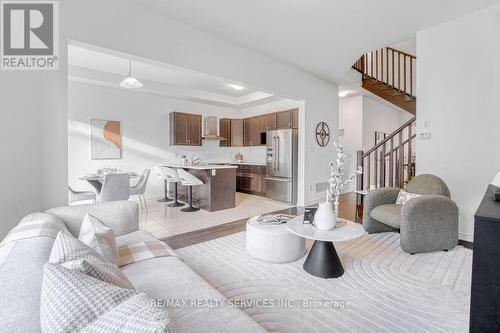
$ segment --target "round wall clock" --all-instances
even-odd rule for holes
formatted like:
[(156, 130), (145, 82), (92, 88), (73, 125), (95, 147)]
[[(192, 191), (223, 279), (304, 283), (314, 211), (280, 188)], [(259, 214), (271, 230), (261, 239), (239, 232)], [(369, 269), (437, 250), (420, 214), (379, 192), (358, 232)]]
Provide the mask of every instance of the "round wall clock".
[(324, 122), (319, 122), (316, 128), (316, 140), (319, 146), (324, 147), (329, 144), (330, 138), (330, 130), (328, 125)]

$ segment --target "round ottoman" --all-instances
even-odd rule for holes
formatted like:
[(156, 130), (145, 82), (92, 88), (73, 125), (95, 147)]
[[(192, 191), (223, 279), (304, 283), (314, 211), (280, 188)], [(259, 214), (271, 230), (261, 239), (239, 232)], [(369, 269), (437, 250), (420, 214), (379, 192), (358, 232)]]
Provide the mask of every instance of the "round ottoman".
[(253, 217), (247, 221), (246, 230), (246, 248), (248, 253), (253, 257), (267, 262), (278, 263), (282, 263), (294, 261), (302, 257), (305, 253), (305, 239), (289, 232), (286, 228), (286, 224), (276, 225), (262, 225), (257, 222), (257, 217)]

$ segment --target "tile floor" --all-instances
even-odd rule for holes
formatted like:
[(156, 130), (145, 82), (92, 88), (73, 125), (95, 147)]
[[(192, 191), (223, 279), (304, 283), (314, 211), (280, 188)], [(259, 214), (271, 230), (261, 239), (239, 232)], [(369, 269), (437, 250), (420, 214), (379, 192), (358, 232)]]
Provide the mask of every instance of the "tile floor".
[(227, 223), (244, 219), (257, 215), (268, 213), (290, 207), (290, 205), (261, 197), (237, 192), (236, 197), (236, 207), (231, 209), (223, 210), (215, 212), (210, 212), (203, 210), (187, 213), (181, 212), (179, 207), (177, 208), (167, 207), (167, 203), (158, 202), (154, 199), (147, 200), (149, 210), (149, 214), (145, 211), (141, 211), (140, 229), (146, 230), (158, 238), (163, 238)]

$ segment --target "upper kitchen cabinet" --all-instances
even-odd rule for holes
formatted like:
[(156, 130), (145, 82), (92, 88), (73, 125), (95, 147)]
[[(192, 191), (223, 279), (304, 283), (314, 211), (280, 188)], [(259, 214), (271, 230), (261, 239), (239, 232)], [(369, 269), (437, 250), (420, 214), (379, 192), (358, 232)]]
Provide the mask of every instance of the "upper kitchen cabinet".
[(296, 109), (292, 109), (291, 112), (292, 124), (292, 128), (297, 129), (298, 129), (299, 125), (298, 114), (299, 109), (297, 107)]
[(244, 132), (244, 146), (253, 146), (260, 145), (260, 127), (261, 129), (260, 117), (253, 117), (249, 118), (245, 118), (243, 121)]
[(230, 122), (230, 131), (231, 139), (230, 146), (235, 147), (242, 147), (244, 144), (244, 120), (242, 119), (231, 119)]
[(292, 119), (291, 110), (287, 110), (285, 111), (281, 111), (276, 113), (276, 129), (287, 129), (292, 128)]
[(221, 118), (219, 121), (219, 135), (225, 139), (220, 141), (220, 147), (228, 147), (232, 146), (231, 137), (231, 119), (227, 118)]
[(201, 130), (202, 116), (200, 115), (185, 113), (176, 112), (172, 112), (170, 115), (170, 145), (180, 145), (197, 146), (201, 146)]
[(270, 113), (265, 115), (266, 120), (266, 124), (265, 131), (269, 131), (276, 130), (276, 113)]

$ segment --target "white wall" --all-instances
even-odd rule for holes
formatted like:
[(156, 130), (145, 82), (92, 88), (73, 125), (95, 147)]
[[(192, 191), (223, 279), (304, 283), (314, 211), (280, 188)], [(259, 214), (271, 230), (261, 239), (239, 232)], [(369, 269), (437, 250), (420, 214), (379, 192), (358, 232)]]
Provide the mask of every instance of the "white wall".
[[(344, 147), (347, 158), (345, 165), (345, 174), (349, 175), (356, 171), (357, 164), (356, 155), (358, 150), (363, 150), (363, 96), (357, 96), (339, 99), (339, 128), (344, 130), (344, 135), (339, 137), (339, 143)], [(349, 187), (345, 191), (347, 192), (354, 191), (356, 187), (356, 183), (351, 183)]]
[(363, 150), (365, 151), (375, 146), (375, 138), (374, 140), (375, 131), (378, 131), (390, 134), (400, 127), (404, 123), (411, 119), (414, 116), (408, 112), (397, 109), (383, 104), (367, 96), (363, 96)]
[[(125, 170), (140, 172), (144, 169), (150, 169), (159, 164), (171, 161), (178, 161), (183, 154), (189, 158), (194, 154), (198, 155), (204, 162), (232, 162), (237, 152), (241, 152), (245, 157), (245, 161), (265, 163), (265, 147), (219, 147), (219, 141), (209, 140), (203, 140), (201, 147), (169, 146), (169, 113), (173, 111), (196, 113), (204, 116), (231, 117), (238, 113), (236, 109), (199, 103), (132, 91), (74, 82), (69, 83), (68, 146), (68, 180), (71, 186), (78, 189), (93, 189), (88, 183), (77, 178), (88, 172), (93, 172), (102, 167), (119, 167)], [(91, 119), (117, 120), (121, 122), (122, 138), (122, 159), (116, 160), (90, 160), (90, 123)], [(149, 197), (161, 196), (163, 189), (162, 184), (152, 172), (146, 194)]]
[(419, 59), (418, 76), (419, 94), (417, 108), (417, 128), (421, 130), (425, 121), (429, 121), (432, 136), (430, 140), (417, 140), (418, 159), (417, 164), (417, 173), (432, 173), (442, 178), (450, 188), (452, 199), (458, 204), (460, 220), (459, 225), (460, 239), (472, 240), (474, 214), (488, 184), (500, 168), (500, 153), (497, 146), (500, 141), (498, 95), (500, 88), (500, 64), (498, 60), (500, 45), (497, 41), (500, 34), (500, 4), (490, 8), (430, 29), (417, 33), (417, 47)]
[[(339, 100), (339, 128), (344, 129), (344, 136), (339, 137), (339, 143), (342, 144), (346, 152), (347, 160), (344, 174), (349, 175), (356, 170), (357, 158), (357, 151), (360, 150), (366, 151), (375, 146), (374, 136), (376, 131), (378, 131), (390, 134), (413, 117), (413, 115), (396, 107), (391, 107), (376, 100), (368, 96), (362, 95), (343, 98)], [(346, 192), (355, 190), (356, 184), (352, 182)], [(370, 180), (374, 180), (373, 171)]]
[(295, 108), (300, 108), (303, 103), (294, 100), (288, 99), (281, 99), (264, 104), (254, 106), (246, 107), (241, 108), (238, 113), (238, 117), (248, 117), (260, 115), (274, 112), (278, 111), (282, 111)]
[[(0, 174), (11, 174), (15, 190), (1, 195), (6, 199), (1, 202), (0, 217), (2, 221), (0, 235), (4, 235), (26, 212), (66, 203), (67, 167), (67, 56), (65, 51), (69, 40), (75, 40), (207, 73), (296, 99), (305, 100), (306, 110), (301, 115), (304, 125), (304, 131), (298, 135), (303, 154), (299, 158), (299, 172), (304, 173), (304, 182), (299, 185), (299, 204), (323, 197), (312, 190), (314, 184), (325, 181), (328, 177), (328, 163), (332, 156), (325, 153), (329, 148), (320, 148), (314, 142), (314, 128), (318, 121), (327, 121), (334, 129), (338, 120), (338, 108), (337, 85), (264, 55), (192, 27), (168, 19), (157, 13), (126, 1), (113, 0), (103, 1), (94, 0), (78, 1), (60, 1), (60, 61), (59, 72), (3, 72), (0, 76), (0, 86), (10, 93), (2, 95), (2, 109), (9, 108), (16, 114), (12, 119), (26, 119), (25, 123), (8, 121), (10, 128), (5, 132), (22, 134), (27, 128), (34, 131), (27, 135), (16, 135), (14, 139), (1, 141), (0, 149), (7, 163), (1, 163)], [(32, 171), (28, 177), (25, 173), (11, 173), (12, 169), (27, 164), (26, 171)], [(12, 150), (12, 140), (18, 140), (17, 144), (24, 148), (24, 155)], [(11, 209), (23, 202), (19, 210)], [(18, 97), (32, 100), (20, 102)], [(37, 138), (35, 144), (31, 138)]]

